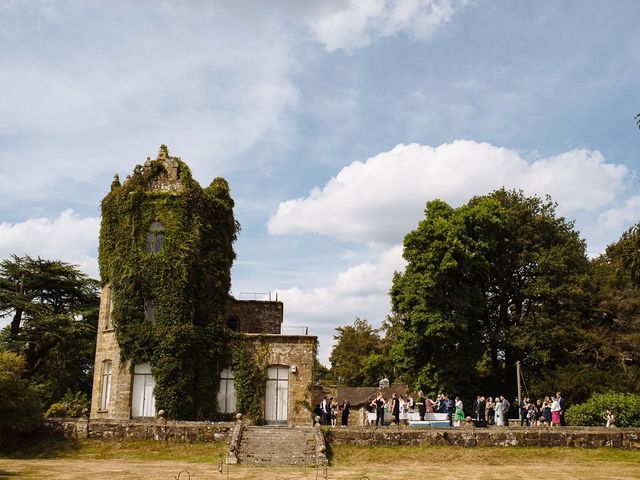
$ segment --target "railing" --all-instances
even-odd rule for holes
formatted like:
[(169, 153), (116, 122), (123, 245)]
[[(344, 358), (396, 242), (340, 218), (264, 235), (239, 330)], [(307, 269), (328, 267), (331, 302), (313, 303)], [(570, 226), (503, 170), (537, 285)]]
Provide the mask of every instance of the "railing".
[(308, 335), (308, 326), (295, 325), (287, 324), (281, 324), (281, 335)]
[[(272, 294), (271, 290), (268, 292), (240, 292), (238, 296), (238, 300), (244, 300), (265, 301), (273, 301)], [(278, 301), (278, 294), (276, 291), (275, 296), (275, 301)]]

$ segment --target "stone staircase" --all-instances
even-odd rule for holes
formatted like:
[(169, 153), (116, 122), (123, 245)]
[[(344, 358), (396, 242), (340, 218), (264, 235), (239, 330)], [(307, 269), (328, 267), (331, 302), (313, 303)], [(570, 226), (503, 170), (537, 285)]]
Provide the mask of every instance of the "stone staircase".
[[(316, 465), (318, 461), (317, 454), (319, 450), (317, 433), (323, 434), (319, 429), (316, 433), (313, 427), (255, 426), (242, 426), (240, 436), (237, 458), (240, 463), (259, 465)], [(323, 437), (320, 443), (324, 444)], [(321, 446), (324, 452), (324, 445)]]

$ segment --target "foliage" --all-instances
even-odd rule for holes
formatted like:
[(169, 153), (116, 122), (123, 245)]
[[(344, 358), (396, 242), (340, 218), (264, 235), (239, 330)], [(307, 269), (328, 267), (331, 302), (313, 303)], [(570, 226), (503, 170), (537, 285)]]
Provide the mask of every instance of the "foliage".
[(59, 402), (56, 402), (51, 405), (45, 413), (45, 417), (68, 417), (75, 418), (80, 417), (85, 409), (89, 407), (89, 402), (86, 393), (82, 392), (72, 392), (68, 390)]
[(520, 192), (501, 189), (489, 195), (474, 198), (456, 210), (440, 200), (427, 203), (424, 220), (404, 239), (404, 258), (408, 261), (405, 273), (395, 273), (391, 293), (393, 310), (400, 318), (403, 328), (393, 357), (403, 372), (414, 379), (418, 387), (431, 392), (442, 391), (455, 392), (469, 398), (480, 391), (509, 396), (514, 395), (515, 362), (520, 359), (535, 389), (536, 379), (553, 377), (554, 371), (571, 362), (573, 348), (588, 304), (588, 261), (585, 254), (585, 246), (570, 222), (556, 216), (555, 205), (548, 198), (526, 197)]
[[(148, 162), (144, 168), (138, 165), (131, 176), (122, 185), (114, 180), (111, 192), (103, 199), (99, 260), (102, 282), (111, 284), (113, 295), (112, 316), (122, 357), (134, 364), (150, 362), (156, 383), (155, 390), (156, 408), (165, 410), (170, 418), (183, 419), (212, 418), (215, 413), (213, 402), (219, 383), (218, 371), (201, 365), (221, 365), (227, 349), (227, 331), (223, 317), (230, 287), (230, 269), (235, 256), (232, 246), (239, 228), (233, 214), (233, 203), (226, 180), (217, 177), (205, 190), (193, 179), (189, 169), (179, 158), (169, 156), (166, 147), (162, 145), (159, 158)], [(159, 222), (165, 229), (162, 247), (158, 253), (146, 252), (147, 235), (153, 222)], [(157, 183), (169, 180), (167, 161), (177, 166), (179, 185), (173, 189), (153, 188)], [(145, 318), (145, 305), (153, 302), (155, 313), (153, 318)]]
[(591, 261), (592, 294), (590, 296), (591, 307), (590, 320), (584, 327), (575, 345), (572, 365), (567, 365), (558, 375), (558, 378), (566, 391), (573, 391), (576, 397), (586, 399), (594, 392), (619, 391), (631, 393), (640, 393), (640, 280), (638, 269), (640, 264), (640, 233), (637, 225), (624, 233), (616, 243), (608, 246), (605, 253)]
[(45, 405), (61, 398), (67, 389), (91, 393), (98, 307), (97, 282), (88, 278), (74, 266), (58, 261), (35, 259), (28, 256), (21, 257), (15, 256), (0, 262), (0, 316), (10, 317), (11, 322), (0, 334), (0, 347), (24, 355), (26, 362), (24, 376), (38, 387)]
[(41, 406), (38, 399), (38, 393), (23, 376), (26, 368), (26, 363), (24, 358), (12, 352), (0, 350), (0, 445), (9, 440), (16, 434), (30, 432), (36, 429), (40, 422), (40, 410)]
[(243, 414), (249, 422), (258, 422), (262, 417), (262, 400), (265, 395), (267, 376), (268, 344), (261, 342), (256, 345), (251, 342), (242, 334), (235, 334), (231, 349), (231, 366), (234, 373), (234, 383), (237, 400), (236, 408), (238, 412)]
[(386, 344), (380, 336), (379, 330), (372, 327), (366, 319), (356, 318), (353, 325), (336, 328), (335, 343), (330, 356), (331, 368), (326, 376), (326, 382), (341, 386), (376, 386), (383, 375), (393, 379), (393, 366), (385, 349)]
[(617, 427), (640, 427), (640, 395), (627, 393), (608, 392), (606, 393), (595, 393), (584, 403), (572, 406), (566, 411), (565, 416), (567, 423), (571, 425), (588, 426), (602, 426), (606, 424), (605, 418), (607, 410), (611, 410), (615, 417)]

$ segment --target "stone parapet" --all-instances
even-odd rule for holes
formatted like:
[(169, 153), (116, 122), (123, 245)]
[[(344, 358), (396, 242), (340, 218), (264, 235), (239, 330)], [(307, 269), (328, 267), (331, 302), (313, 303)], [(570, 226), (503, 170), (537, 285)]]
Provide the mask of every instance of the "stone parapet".
[(221, 441), (228, 442), (234, 426), (234, 422), (200, 422), (152, 420), (148, 421), (117, 420), (91, 420), (81, 419), (49, 418), (44, 421), (43, 427), (46, 432), (63, 435), (70, 438), (96, 438), (120, 440), (151, 440), (173, 442), (217, 442)]
[(640, 428), (598, 428), (576, 427), (548, 428), (461, 428), (451, 429), (404, 427), (350, 427), (346, 428), (325, 428), (325, 440), (331, 445), (401, 446), (406, 445), (480, 447), (519, 446), (542, 447), (564, 447), (597, 448), (603, 447), (640, 449)]

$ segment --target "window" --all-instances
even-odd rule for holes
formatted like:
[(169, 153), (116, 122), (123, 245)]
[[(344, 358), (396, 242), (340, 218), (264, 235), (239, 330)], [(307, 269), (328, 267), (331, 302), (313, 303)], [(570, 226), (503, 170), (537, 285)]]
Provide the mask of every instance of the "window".
[(155, 325), (155, 307), (154, 300), (150, 299), (145, 299), (144, 304), (144, 308), (145, 320)]
[(112, 327), (112, 323), (111, 321), (113, 309), (113, 293), (111, 289), (109, 289), (108, 298), (108, 310), (105, 322), (105, 330), (110, 330)]
[(237, 399), (234, 382), (235, 378), (233, 372), (230, 368), (227, 367), (222, 369), (220, 376), (220, 386), (217, 397), (218, 409), (219, 413), (236, 413), (236, 403)]
[(100, 406), (100, 410), (107, 410), (109, 405), (110, 394), (111, 388), (111, 377), (112, 363), (109, 359), (102, 362), (102, 384)]
[(132, 402), (132, 417), (136, 418), (145, 417), (155, 417), (155, 402), (154, 393), (155, 381), (151, 373), (151, 367), (149, 363), (135, 365), (133, 375)]
[(149, 253), (157, 253), (161, 250), (164, 238), (164, 233), (165, 229), (159, 222), (155, 221), (150, 225), (147, 235), (146, 240), (146, 246), (145, 251)]
[(229, 316), (227, 320), (227, 327), (231, 330), (237, 332), (239, 331), (240, 323), (239, 318), (236, 316)]
[(288, 416), (288, 385), (289, 367), (280, 365), (269, 366), (267, 370), (267, 378), (265, 398), (265, 420), (269, 423), (286, 423)]

